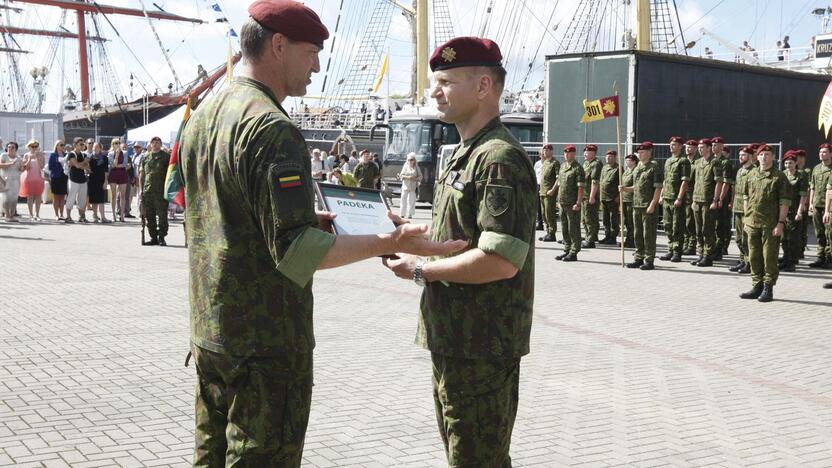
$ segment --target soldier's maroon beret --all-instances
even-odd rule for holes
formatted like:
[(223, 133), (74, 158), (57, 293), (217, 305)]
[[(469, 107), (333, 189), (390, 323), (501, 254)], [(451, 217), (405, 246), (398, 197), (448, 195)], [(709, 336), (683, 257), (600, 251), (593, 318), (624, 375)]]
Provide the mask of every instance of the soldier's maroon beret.
[(802, 149), (798, 149), (793, 151), (797, 157), (805, 157), (806, 155), (806, 151)]
[(783, 158), (783, 162), (791, 160), (792, 161), (796, 161), (797, 157), (797, 156), (794, 152), (790, 151), (786, 153)]
[(684, 142), (684, 141), (681, 137), (677, 136), (674, 136), (670, 138), (670, 143), (676, 143), (683, 144)]
[(824, 143), (819, 146), (819, 149), (832, 149), (832, 145), (831, 145), (828, 143)]
[(690, 139), (685, 142), (685, 145), (692, 146), (697, 146), (698, 144), (697, 140), (691, 139)]
[(699, 144), (702, 144), (708, 146), (712, 146), (712, 140), (707, 138), (702, 138), (704, 139), (699, 140)]
[(754, 153), (754, 150), (749, 146), (745, 146), (741, 148), (740, 148), (739, 152), (741, 153), (752, 154)]
[(576, 150), (576, 147), (573, 145), (568, 145), (564, 147), (564, 153), (573, 152), (577, 151)]
[(323, 47), (323, 42), (329, 38), (329, 32), (318, 16), (313, 10), (301, 3), (293, 0), (257, 0), (249, 6), (248, 11), (249, 15), (262, 26), (274, 32), (282, 34), (294, 41), (308, 42)]
[(642, 150), (649, 150), (653, 148), (653, 143), (649, 141), (643, 141), (636, 149), (637, 151)]
[(468, 36), (454, 38), (436, 48), (431, 56), (429, 64), (432, 71), (436, 71), (460, 67), (469, 67), (480, 66), (495, 67), (502, 66), (502, 55), (498, 45), (491, 39)]
[(607, 155), (617, 156), (617, 151), (615, 150), (610, 150), (606, 152), (606, 156)]
[(638, 160), (638, 157), (634, 154), (627, 154), (629, 155), (625, 156), (625, 159), (630, 160)]
[(757, 149), (756, 148), (756, 153), (758, 156), (761, 152), (768, 151), (773, 151), (772, 147), (766, 143), (761, 143)]
[(717, 136), (712, 138), (711, 139), (712, 144), (718, 144), (716, 143), (724, 144), (725, 142), (725, 140), (721, 137)]
[(597, 146), (593, 144), (589, 144), (584, 147), (584, 151), (598, 152), (597, 151)]
[(542, 149), (553, 149), (553, 145), (550, 143), (546, 143), (548, 144), (543, 145)]

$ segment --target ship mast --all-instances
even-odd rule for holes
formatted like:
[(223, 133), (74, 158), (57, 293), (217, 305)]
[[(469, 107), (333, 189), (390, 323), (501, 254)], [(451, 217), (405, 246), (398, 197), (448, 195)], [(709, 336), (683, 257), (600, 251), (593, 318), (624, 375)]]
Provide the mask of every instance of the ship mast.
[[(89, 39), (86, 34), (86, 13), (95, 13), (152, 18), (167, 21), (180, 21), (200, 24), (204, 22), (199, 19), (189, 18), (161, 11), (150, 11), (146, 12), (140, 9), (135, 9), (105, 5), (94, 3), (88, 3), (84, 0), (12, 0), (18, 3), (46, 6), (52, 6), (67, 10), (75, 11), (77, 15), (79, 50), (81, 93), (82, 106), (87, 107), (90, 102), (90, 92), (89, 63), (87, 53), (87, 43)], [(54, 34), (39, 34), (56, 37), (67, 37)]]
[(636, 49), (640, 51), (652, 51), (651, 22), (651, 15), (650, 0), (637, 0), (635, 20), (636, 20), (636, 27), (634, 28), (636, 32)]

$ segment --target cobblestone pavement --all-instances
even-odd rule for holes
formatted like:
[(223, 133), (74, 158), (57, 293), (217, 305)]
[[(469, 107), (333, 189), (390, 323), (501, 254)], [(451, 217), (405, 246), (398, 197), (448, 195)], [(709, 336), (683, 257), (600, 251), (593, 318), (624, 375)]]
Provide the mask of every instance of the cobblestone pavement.
[[(777, 301), (766, 305), (738, 299), (737, 294), (750, 286), (749, 278), (728, 272), (724, 266), (706, 269), (661, 261), (653, 272), (622, 270), (616, 249), (585, 250), (576, 264), (555, 262), (558, 245), (537, 244), (537, 281), (532, 351), (522, 362), (521, 400), (512, 449), (515, 466), (832, 466), (832, 291), (820, 289), (832, 275), (802, 267), (795, 273), (782, 275), (775, 292)], [(194, 369), (183, 367), (188, 344), (186, 251), (180, 224), (173, 224), (168, 247), (140, 247), (138, 225), (59, 225), (49, 220), (34, 224), (24, 219), (19, 225), (0, 223), (0, 274), (0, 466), (185, 466), (191, 461)], [(304, 466), (443, 467), (444, 456), (432, 413), (429, 354), (413, 345), (419, 292), (415, 285), (395, 279), (374, 260), (316, 274), (316, 382)]]

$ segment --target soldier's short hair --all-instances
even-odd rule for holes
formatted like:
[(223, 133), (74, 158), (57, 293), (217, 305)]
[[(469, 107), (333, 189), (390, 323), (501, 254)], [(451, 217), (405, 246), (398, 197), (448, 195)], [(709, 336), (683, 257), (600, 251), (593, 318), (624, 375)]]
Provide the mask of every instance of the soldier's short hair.
[(500, 95), (504, 88), (507, 72), (503, 66), (481, 66), (479, 67), (472, 67), (470, 73), (479, 75), (484, 74), (489, 75), (492, 79), (496, 90)]
[(272, 39), (274, 32), (263, 26), (250, 17), (247, 22), (243, 25), (240, 35), (240, 44), (243, 57), (246, 61), (253, 63), (257, 63), (262, 55), (267, 45)]

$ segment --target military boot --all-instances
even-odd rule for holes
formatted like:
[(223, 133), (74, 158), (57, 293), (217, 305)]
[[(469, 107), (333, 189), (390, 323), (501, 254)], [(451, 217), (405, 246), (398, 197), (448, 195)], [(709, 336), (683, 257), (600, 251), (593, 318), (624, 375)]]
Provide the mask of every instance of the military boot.
[(585, 240), (581, 242), (581, 247), (587, 249), (594, 248), (596, 247), (595, 242), (586, 240)]
[(825, 289), (832, 289), (832, 282), (824, 283), (822, 287)]
[(684, 255), (695, 255), (696, 253), (696, 252), (695, 248), (691, 247), (687, 248), (681, 253)]
[(624, 247), (627, 248), (635, 248), (635, 246), (634, 241), (632, 237), (627, 237), (624, 242)]
[(713, 260), (709, 257), (704, 257), (702, 260), (697, 263), (698, 268), (699, 267), (709, 267), (713, 266)]
[(673, 257), (673, 253), (671, 252), (669, 252), (664, 255), (663, 255), (658, 259), (665, 261), (671, 260)]
[(159, 242), (157, 237), (156, 236), (152, 236), (149, 241), (143, 242), (142, 245), (147, 246), (152, 246), (159, 245)]
[(827, 257), (823, 255), (819, 255), (816, 261), (810, 263), (807, 265), (811, 268), (823, 268), (827, 261)]
[(678, 263), (682, 262), (682, 256), (679, 254), (677, 253), (673, 255), (670, 260), (673, 263)]
[(650, 261), (648, 261), (644, 262), (644, 264), (640, 266), (640, 270), (648, 271), (650, 270), (654, 270), (654, 264), (652, 260)]
[(746, 263), (744, 263), (741, 269), (738, 270), (737, 273), (742, 274), (750, 274), (751, 270), (750, 268), (750, 264)]
[(540, 241), (547, 242), (552, 242), (556, 241), (556, 236), (553, 234), (546, 234), (545, 236), (541, 236), (539, 239)]
[(160, 236), (158, 240), (158, 245), (163, 246), (167, 246), (164, 236)]
[(641, 259), (636, 259), (636, 260), (626, 265), (627, 268), (634, 269), (642, 267), (644, 265), (644, 261)]
[(785, 272), (795, 272), (796, 270), (795, 263), (790, 261), (784, 262), (783, 266), (779, 268), (780, 271)]
[(737, 262), (734, 266), (729, 268), (729, 271), (734, 272), (738, 272), (742, 267), (744, 263), (742, 260), (738, 261)]
[(759, 296), (757, 300), (760, 302), (769, 302), (773, 301), (773, 286), (768, 284), (764, 284), (763, 287), (762, 292)]
[(573, 262), (578, 260), (577, 258), (577, 254), (575, 253), (570, 253), (563, 258), (562, 257), (562, 261), (567, 262)]
[(763, 291), (764, 286), (760, 282), (752, 287), (752, 289), (744, 293), (740, 293), (740, 298), (745, 299), (755, 299), (759, 298)]
[(690, 262), (691, 265), (696, 266), (697, 266), (699, 262), (703, 261), (705, 257), (701, 255), (697, 258), (697, 259)]
[(558, 260), (563, 260), (565, 257), (569, 255), (569, 253), (568, 252), (564, 252), (564, 253), (555, 257), (557, 261)]

